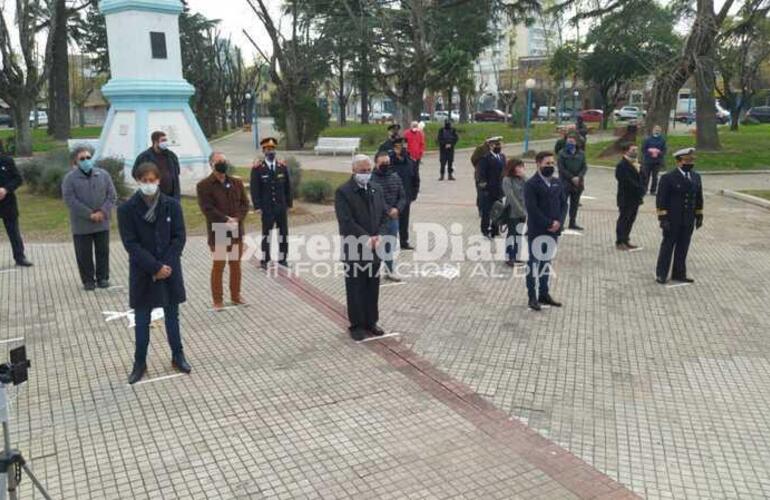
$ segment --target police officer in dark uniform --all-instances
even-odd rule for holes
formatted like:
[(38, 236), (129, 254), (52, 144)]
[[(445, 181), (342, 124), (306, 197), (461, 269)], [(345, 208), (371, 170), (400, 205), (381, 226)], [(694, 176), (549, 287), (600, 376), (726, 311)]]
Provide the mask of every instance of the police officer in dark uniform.
[(666, 283), (673, 256), (673, 267), (671, 271), (671, 280), (690, 284), (694, 281), (686, 274), (686, 259), (693, 230), (701, 227), (703, 222), (703, 196), (701, 179), (698, 173), (693, 170), (695, 159), (695, 148), (686, 148), (673, 153), (678, 167), (662, 176), (659, 183), (656, 201), (658, 218), (663, 232), (663, 236), (656, 269), (656, 281), (661, 284)]
[(393, 140), (393, 148), (389, 154), (391, 167), (398, 175), (401, 179), (404, 189), (406, 197), (406, 203), (403, 209), (399, 214), (399, 234), (400, 248), (403, 250), (412, 250), (413, 248), (409, 242), (409, 233), (410, 209), (412, 202), (416, 201), (420, 188), (420, 180), (419, 169), (409, 155), (403, 138), (398, 137)]
[(396, 123), (387, 126), (388, 137), (378, 148), (378, 152), (383, 151), (390, 153), (393, 150), (395, 141), (402, 138), (400, 133), (401, 129), (400, 125)]
[(19, 215), (17, 201), (14, 192), (22, 183), (22, 178), (12, 158), (5, 154), (2, 142), (0, 142), (0, 219), (2, 219), (7, 234), (11, 244), (13, 257), (17, 266), (26, 267), (32, 266), (25, 256), (23, 242), (19, 227), (18, 221)]
[(276, 158), (276, 149), (278, 142), (274, 137), (267, 137), (260, 142), (265, 157), (262, 161), (255, 163), (252, 169), (250, 180), (251, 200), (256, 211), (261, 211), (262, 229), (262, 239), (261, 248), (264, 255), (260, 265), (265, 270), (271, 258), (270, 247), (270, 231), (277, 226), (279, 233), (279, 264), (285, 266), (288, 252), (288, 209), (292, 207), (292, 193), (288, 165)]

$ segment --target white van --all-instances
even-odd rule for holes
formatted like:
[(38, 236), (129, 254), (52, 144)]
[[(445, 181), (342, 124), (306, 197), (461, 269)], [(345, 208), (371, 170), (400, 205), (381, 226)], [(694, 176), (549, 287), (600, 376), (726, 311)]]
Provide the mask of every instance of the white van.
[(544, 121), (550, 120), (556, 118), (556, 108), (552, 106), (551, 107), (547, 106), (540, 106), (538, 109), (536, 119)]

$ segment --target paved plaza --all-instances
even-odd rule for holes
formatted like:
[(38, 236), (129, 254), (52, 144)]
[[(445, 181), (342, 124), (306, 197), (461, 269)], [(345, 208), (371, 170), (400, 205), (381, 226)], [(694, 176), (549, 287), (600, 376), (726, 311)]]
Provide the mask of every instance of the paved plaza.
[[(243, 289), (249, 306), (212, 313), (209, 290), (210, 257), (203, 237), (189, 238), (183, 261), (189, 301), (181, 308), (182, 334), (193, 374), (175, 376), (162, 327), (154, 328), (146, 381), (131, 388), (125, 382), (132, 365), (133, 334), (127, 313), (127, 257), (118, 241), (111, 245), (112, 290), (81, 292), (71, 244), (30, 243), (28, 255), (36, 266), (26, 271), (13, 268), (7, 241), (0, 241), (0, 342), (23, 338), (32, 362), (29, 383), (11, 390), (13, 439), (56, 499), (142, 498), (601, 498), (754, 499), (770, 497), (770, 323), (767, 312), (770, 301), (770, 211), (716, 194), (721, 189), (770, 189), (770, 175), (704, 175), (705, 225), (695, 234), (688, 264), (694, 285), (660, 286), (653, 276), (660, 236), (651, 196), (646, 198), (631, 239), (644, 249), (631, 253), (614, 250), (615, 182), (611, 169), (590, 168), (580, 221), (585, 234), (562, 236), (552, 293), (565, 307), (529, 312), (523, 279), (498, 261), (481, 273), (473, 263), (440, 259), (460, 274), (412, 276), (381, 288), (381, 325), (396, 336), (356, 345), (345, 333), (344, 288), (340, 277), (260, 271), (255, 261), (245, 267)], [(464, 237), (479, 233), (471, 169), (466, 154), (458, 155), (458, 182), (437, 182), (437, 156), (429, 155), (422, 166), (423, 190), (412, 210), (412, 223), (461, 224)], [(335, 234), (334, 221), (291, 228), (293, 235)], [(27, 478), (22, 483), (22, 498), (37, 498)], [(409, 264), (413, 254), (403, 252), (398, 260)]]

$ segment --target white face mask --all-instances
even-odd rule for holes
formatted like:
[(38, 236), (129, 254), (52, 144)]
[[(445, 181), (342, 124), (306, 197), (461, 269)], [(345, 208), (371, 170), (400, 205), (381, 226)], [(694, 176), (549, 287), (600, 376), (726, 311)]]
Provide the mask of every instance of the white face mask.
[(139, 183), (139, 189), (143, 195), (148, 196), (154, 196), (157, 192), (159, 187), (157, 183)]
[(168, 150), (169, 146), (168, 142), (166, 141), (160, 141), (158, 145), (159, 149), (164, 150)]
[(371, 177), (371, 173), (356, 173), (355, 175), (355, 179), (358, 184), (362, 186), (366, 186), (369, 182)]

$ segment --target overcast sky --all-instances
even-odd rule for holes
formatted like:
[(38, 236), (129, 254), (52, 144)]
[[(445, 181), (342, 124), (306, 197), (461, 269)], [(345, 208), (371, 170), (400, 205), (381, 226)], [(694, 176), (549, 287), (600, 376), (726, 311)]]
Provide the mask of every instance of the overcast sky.
[[(187, 0), (192, 11), (200, 13), (210, 19), (221, 19), (220, 28), (224, 36), (231, 35), (234, 42), (247, 54), (246, 60), (253, 58), (256, 52), (251, 44), (241, 31), (246, 29), (251, 37), (258, 43), (263, 50), (269, 53), (271, 44), (260, 21), (245, 0)], [(264, 0), (276, 20), (280, 14), (281, 0)]]

